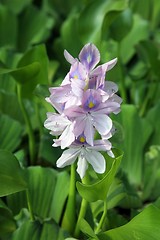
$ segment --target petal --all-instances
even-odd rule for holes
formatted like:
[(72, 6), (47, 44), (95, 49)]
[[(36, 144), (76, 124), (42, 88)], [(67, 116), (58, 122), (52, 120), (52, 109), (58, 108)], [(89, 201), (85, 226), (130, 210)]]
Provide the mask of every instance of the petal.
[(66, 127), (59, 139), (60, 141), (61, 139), (61, 149), (63, 149), (70, 146), (72, 142), (73, 143), (75, 139), (75, 136), (73, 132), (73, 124), (70, 124), (70, 125)]
[(110, 150), (112, 146), (110, 142), (107, 140), (95, 140), (94, 142), (94, 146), (88, 147), (86, 148), (91, 149), (92, 149), (96, 151), (109, 151)]
[(66, 166), (70, 165), (75, 161), (78, 156), (80, 152), (80, 148), (72, 148), (65, 150), (62, 154), (60, 158), (58, 159), (56, 163), (57, 167), (62, 168)]
[(64, 56), (67, 61), (71, 64), (74, 64), (77, 60), (74, 58), (72, 56), (67, 50), (64, 50)]
[(92, 146), (93, 146), (94, 135), (94, 131), (92, 119), (90, 119), (89, 117), (85, 119), (85, 123), (84, 134), (86, 138), (86, 142)]
[(107, 93), (111, 96), (118, 91), (118, 87), (117, 84), (111, 81), (107, 81), (106, 80), (104, 89), (106, 92)]
[(71, 123), (67, 118), (63, 116), (56, 113), (51, 113), (53, 114), (49, 114), (49, 116), (44, 123), (44, 127), (54, 132), (61, 131), (63, 131), (66, 126)]
[(85, 173), (88, 167), (87, 161), (86, 160), (82, 154), (80, 154), (78, 158), (77, 169), (78, 174), (80, 175), (81, 179), (85, 176)]
[(87, 161), (91, 164), (95, 172), (99, 173), (101, 174), (105, 172), (106, 167), (106, 163), (104, 158), (102, 154), (96, 151), (92, 150), (86, 149), (85, 153), (85, 157)]
[(100, 55), (99, 51), (94, 44), (89, 43), (85, 45), (82, 49), (79, 55), (79, 58), (81, 62), (85, 67), (88, 72), (92, 70), (97, 64), (100, 60)]
[(74, 79), (76, 81), (77, 79), (81, 80), (85, 80), (87, 76), (87, 74), (86, 70), (83, 65), (83, 64), (77, 61), (71, 66), (71, 68), (69, 73), (70, 79)]
[(108, 116), (104, 114), (100, 114), (95, 112), (96, 113), (92, 114), (93, 118), (93, 124), (97, 130), (101, 135), (105, 135), (108, 134), (112, 127), (112, 121)]
[(73, 117), (71, 118), (76, 117), (81, 117), (86, 115), (86, 114), (81, 107), (77, 106), (73, 107), (71, 107), (64, 110), (64, 114), (69, 117)]
[(83, 117), (78, 117), (75, 121), (74, 133), (76, 137), (77, 137), (83, 133), (84, 131), (86, 122), (85, 117), (81, 116)]

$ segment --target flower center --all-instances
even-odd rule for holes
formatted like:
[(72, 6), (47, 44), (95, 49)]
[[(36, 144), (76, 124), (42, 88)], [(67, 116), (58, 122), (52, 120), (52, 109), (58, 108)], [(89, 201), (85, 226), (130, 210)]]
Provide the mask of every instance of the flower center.
[(90, 108), (93, 108), (95, 105), (91, 100), (88, 104), (89, 109)]
[(82, 135), (79, 139), (80, 142), (83, 143), (86, 141), (85, 137), (83, 136)]

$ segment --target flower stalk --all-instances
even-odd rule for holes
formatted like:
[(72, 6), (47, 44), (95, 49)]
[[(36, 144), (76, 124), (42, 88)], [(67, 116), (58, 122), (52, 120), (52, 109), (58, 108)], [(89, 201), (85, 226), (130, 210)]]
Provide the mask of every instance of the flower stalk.
[(27, 130), (29, 141), (29, 147), (30, 161), (32, 165), (34, 164), (35, 160), (35, 140), (33, 131), (30, 119), (28, 113), (26, 109), (22, 98), (21, 85), (19, 84), (17, 84), (17, 92), (19, 104), (24, 118), (24, 120), (26, 124)]
[(62, 227), (67, 230), (69, 231), (67, 232), (73, 233), (75, 227), (76, 215), (75, 217), (76, 211), (76, 207), (75, 196), (76, 192), (75, 185), (75, 164), (72, 164), (71, 167), (70, 184), (68, 199), (65, 211), (62, 222)]

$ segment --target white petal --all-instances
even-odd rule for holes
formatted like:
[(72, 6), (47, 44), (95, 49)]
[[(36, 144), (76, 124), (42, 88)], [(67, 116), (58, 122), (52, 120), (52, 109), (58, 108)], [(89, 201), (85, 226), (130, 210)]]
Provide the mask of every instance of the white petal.
[(73, 132), (73, 127), (74, 127), (72, 123), (71, 125), (67, 126), (60, 137), (59, 140), (61, 140), (61, 149), (63, 149), (71, 145), (71, 143), (75, 140), (75, 136)]
[(85, 176), (85, 173), (88, 167), (87, 161), (86, 160), (82, 154), (80, 154), (79, 158), (78, 156), (77, 170), (78, 174), (80, 175), (81, 179)]
[(92, 114), (92, 115), (94, 119), (93, 124), (97, 130), (101, 135), (105, 135), (108, 134), (112, 127), (112, 121), (107, 115), (103, 114), (96, 114), (96, 112), (95, 112), (93, 113)]
[(62, 154), (60, 158), (58, 159), (56, 163), (57, 167), (62, 168), (71, 164), (75, 161), (78, 156), (80, 152), (80, 148), (71, 148), (66, 150), (65, 150)]
[(86, 138), (86, 142), (92, 146), (93, 146), (94, 134), (93, 124), (91, 119), (88, 117), (87, 119), (86, 117), (85, 123), (84, 134)]
[(92, 150), (86, 149), (85, 153), (85, 157), (87, 161), (91, 164), (95, 172), (100, 173), (100, 174), (105, 172), (106, 167), (106, 163), (104, 158), (102, 154), (96, 151)]
[(114, 153), (110, 150), (108, 152), (107, 150), (107, 154), (112, 158), (116, 158), (115, 157)]
[(67, 61), (71, 64), (75, 63), (76, 61), (76, 59), (72, 57), (70, 53), (66, 50), (64, 50), (64, 56)]
[(70, 121), (65, 117), (61, 115), (54, 113), (52, 114), (48, 114), (48, 117), (44, 123), (45, 128), (46, 128), (54, 132), (58, 132), (59, 130), (59, 132), (63, 131), (65, 127), (69, 124), (70, 124)]

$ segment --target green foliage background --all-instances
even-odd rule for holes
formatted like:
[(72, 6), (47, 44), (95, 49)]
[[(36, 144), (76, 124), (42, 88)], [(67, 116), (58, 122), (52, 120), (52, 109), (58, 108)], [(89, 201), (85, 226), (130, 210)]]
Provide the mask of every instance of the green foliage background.
[[(60, 227), (63, 214), (63, 209), (68, 195), (69, 181), (69, 169), (57, 170), (54, 163), (61, 154), (61, 150), (52, 148), (52, 138), (43, 126), (46, 116), (46, 112), (53, 111), (50, 105), (45, 101), (45, 97), (49, 96), (48, 88), (52, 86), (58, 86), (69, 70), (69, 65), (65, 60), (63, 54), (64, 48), (76, 57), (85, 43), (92, 42), (97, 46), (101, 54), (101, 64), (118, 56), (118, 63), (114, 69), (107, 73), (106, 79), (116, 82), (119, 87), (119, 95), (123, 98), (122, 110), (120, 114), (113, 117), (117, 131), (112, 140), (114, 146), (125, 151), (116, 179), (108, 174), (103, 178), (112, 183), (110, 190), (106, 190), (108, 206), (108, 214), (102, 232), (96, 235), (93, 230), (103, 210), (102, 201), (91, 202), (87, 214), (87, 224), (84, 220), (81, 225), (82, 237), (86, 239), (108, 239), (115, 240), (126, 239), (159, 240), (160, 231), (158, 227), (160, 222), (160, 130), (159, 126), (160, 120), (160, 13), (160, 0), (81, 0), (77, 1), (69, 0), (34, 0), (0, 0), (0, 197), (0, 239), (36, 239), (57, 239), (61, 240), (72, 236)], [(92, 199), (93, 190), (91, 186), (84, 190), (79, 182), (77, 188), (82, 196), (88, 192), (88, 200)], [(29, 197), (33, 209), (33, 213), (36, 217), (36, 221), (30, 222), (27, 202)], [(113, 164), (108, 164), (108, 173), (110, 168), (118, 168)], [(97, 194), (104, 188), (97, 184)]]

